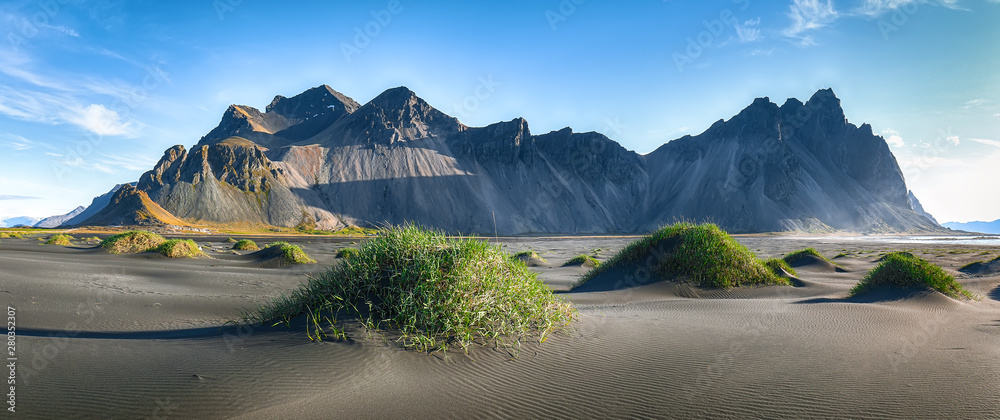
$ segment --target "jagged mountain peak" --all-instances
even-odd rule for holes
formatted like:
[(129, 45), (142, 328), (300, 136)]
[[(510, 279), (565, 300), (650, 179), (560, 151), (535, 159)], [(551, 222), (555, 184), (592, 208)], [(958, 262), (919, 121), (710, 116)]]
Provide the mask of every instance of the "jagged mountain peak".
[(424, 138), (440, 136), (462, 131), (466, 129), (457, 119), (441, 112), (429, 104), (404, 85), (386, 90), (354, 112), (344, 123), (355, 136), (363, 136), (368, 143), (388, 144)]
[(328, 85), (324, 84), (307, 90), (290, 98), (278, 94), (266, 108), (266, 112), (274, 112), (289, 118), (296, 118), (303, 119), (316, 117), (318, 114), (351, 113), (357, 110), (361, 105), (349, 97), (335, 90)]

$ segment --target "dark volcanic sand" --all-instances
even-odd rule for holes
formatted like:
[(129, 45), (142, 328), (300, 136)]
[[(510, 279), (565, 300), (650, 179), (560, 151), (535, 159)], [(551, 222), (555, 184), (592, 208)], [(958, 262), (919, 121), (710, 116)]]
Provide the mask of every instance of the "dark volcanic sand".
[[(526, 344), (516, 360), (488, 348), (426, 356), (356, 334), (352, 342), (309, 342), (302, 328), (267, 327), (240, 330), (223, 327), (239, 310), (294, 289), (309, 274), (337, 261), (332, 254), (352, 240), (339, 238), (292, 238), (321, 264), (263, 269), (256, 260), (214, 251), (231, 247), (220, 238), (195, 238), (200, 245), (212, 241), (211, 259), (172, 260), (151, 254), (116, 256), (94, 248), (42, 245), (34, 239), (0, 239), (0, 297), (17, 311), (17, 413), (24, 418), (96, 417), (133, 418), (439, 418), (499, 417), (518, 418), (696, 417), (765, 418), (997, 418), (1000, 404), (1000, 275), (977, 277), (958, 275), (956, 269), (969, 262), (997, 257), (1000, 247), (867, 243), (831, 238), (816, 240), (757, 236), (737, 238), (764, 258), (813, 245), (829, 258), (844, 251), (849, 256), (833, 259), (846, 273), (819, 266), (798, 267), (803, 286), (700, 292), (701, 299), (680, 297), (676, 287), (660, 284), (612, 292), (566, 294), (582, 314), (571, 330), (540, 344)], [(846, 302), (841, 299), (884, 251), (909, 250), (944, 267), (983, 299), (977, 302), (959, 301), (933, 294), (875, 303)], [(501, 238), (511, 253), (532, 248), (549, 262), (534, 268), (554, 290), (566, 290), (586, 268), (560, 266), (571, 257), (601, 247), (600, 259), (607, 258), (633, 238)]]

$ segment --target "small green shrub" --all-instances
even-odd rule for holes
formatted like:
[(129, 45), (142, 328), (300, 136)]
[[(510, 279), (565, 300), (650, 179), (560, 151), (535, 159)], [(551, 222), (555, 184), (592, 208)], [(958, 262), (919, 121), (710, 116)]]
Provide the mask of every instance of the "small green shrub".
[(782, 274), (782, 270), (794, 276), (798, 274), (784, 259), (776, 258), (772, 258), (765, 261), (764, 262), (765, 265), (772, 270), (775, 274), (780, 276)]
[(498, 246), (481, 240), (448, 238), (441, 232), (406, 225), (381, 229), (377, 236), (362, 243), (357, 256), (343, 260), (296, 291), (243, 314), (242, 323), (285, 321), (304, 313), (310, 326), (309, 338), (328, 336), (345, 337), (334, 323), (344, 315), (358, 319), (369, 330), (389, 329), (400, 335), (398, 341), (403, 347), (423, 351), (446, 350), (453, 344), (465, 348), (474, 343), (497, 345), (512, 348), (527, 336), (538, 337), (541, 342), (553, 331), (564, 327), (574, 318), (575, 312), (570, 305), (554, 295), (523, 262), (515, 260)]
[(248, 251), (257, 251), (260, 249), (256, 243), (252, 240), (248, 239), (241, 239), (243, 240), (236, 241), (232, 247), (233, 250)]
[(695, 225), (690, 223), (676, 223), (662, 228), (631, 243), (605, 262), (583, 275), (574, 287), (578, 287), (606, 271), (629, 264), (641, 264), (643, 259), (653, 258), (652, 266), (659, 277), (664, 280), (683, 276), (688, 281), (707, 288), (726, 288), (762, 285), (790, 285), (789, 280), (778, 276), (749, 250), (714, 224)]
[(535, 259), (540, 261), (544, 263), (548, 262), (543, 258), (535, 251), (531, 250), (523, 251), (517, 253), (512, 257), (524, 260), (531, 259)]
[(356, 248), (344, 248), (337, 251), (336, 256), (338, 258), (352, 258), (356, 257), (360, 255), (360, 251)]
[(52, 236), (45, 241), (45, 244), (51, 245), (55, 245), (68, 246), (72, 245), (71, 240), (76, 239), (71, 236), (66, 234), (57, 234)]
[(814, 248), (810, 247), (790, 253), (783, 258), (787, 263), (791, 265), (795, 265), (803, 260), (809, 257), (815, 257), (827, 262), (833, 263), (829, 260), (823, 256)]
[(583, 266), (585, 265), (593, 267), (598, 267), (600, 264), (600, 262), (591, 256), (582, 254), (580, 254), (567, 261), (563, 266)]
[(915, 289), (926, 288), (936, 290), (952, 298), (976, 299), (975, 295), (965, 289), (941, 268), (907, 252), (895, 252), (886, 255), (877, 266), (872, 269), (850, 290), (850, 296), (856, 296), (861, 295), (881, 286), (887, 286), (906, 289)]
[(110, 236), (101, 242), (101, 246), (106, 249), (111, 253), (116, 254), (138, 253), (155, 250), (166, 241), (162, 236), (154, 233), (143, 231), (133, 230)]
[(308, 264), (317, 263), (317, 261), (313, 259), (298, 246), (289, 244), (288, 242), (282, 241), (268, 243), (264, 248), (278, 247), (282, 254), (282, 256), (285, 262), (291, 264)]
[(207, 256), (201, 250), (197, 244), (197, 243), (190, 239), (172, 239), (164, 241), (157, 249), (157, 250), (164, 255), (171, 258), (194, 258), (200, 256)]

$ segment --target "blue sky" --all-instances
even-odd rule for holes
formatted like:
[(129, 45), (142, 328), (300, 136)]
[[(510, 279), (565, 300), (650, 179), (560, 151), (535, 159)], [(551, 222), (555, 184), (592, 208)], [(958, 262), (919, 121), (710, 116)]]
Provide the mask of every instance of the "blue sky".
[(363, 103), (390, 87), (407, 85), (432, 105), (474, 127), (525, 116), (535, 134), (570, 126), (577, 131), (598, 131), (643, 154), (683, 134), (698, 134), (718, 119), (734, 116), (756, 97), (767, 96), (780, 105), (789, 96), (804, 100), (820, 88), (833, 87), (854, 124), (869, 123), (890, 142), (909, 184), (928, 210), (941, 221), (1000, 220), (1000, 81), (1000, 0), (799, 0), (649, 1), (545, 0), (443, 4), (417, 1), (302, 2), (295, 6), (257, 0), (210, 0), (185, 2), (41, 0), (0, 2), (0, 217), (62, 214), (123, 182), (135, 181), (173, 144), (192, 145), (217, 124), (227, 106), (234, 103), (264, 108), (276, 94), (290, 96), (324, 83)]

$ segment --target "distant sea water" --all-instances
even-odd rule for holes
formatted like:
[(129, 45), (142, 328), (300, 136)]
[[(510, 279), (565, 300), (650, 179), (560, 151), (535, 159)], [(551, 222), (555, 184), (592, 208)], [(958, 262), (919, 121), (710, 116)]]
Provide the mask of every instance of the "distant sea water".
[(800, 239), (868, 242), (891, 243), (904, 243), (969, 245), (978, 246), (1000, 246), (1000, 236), (894, 236), (883, 236), (871, 235), (869, 236), (842, 236), (798, 237)]

